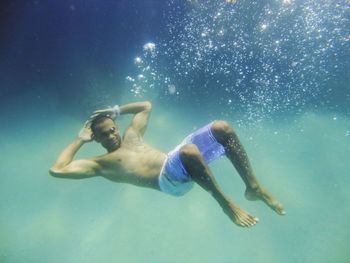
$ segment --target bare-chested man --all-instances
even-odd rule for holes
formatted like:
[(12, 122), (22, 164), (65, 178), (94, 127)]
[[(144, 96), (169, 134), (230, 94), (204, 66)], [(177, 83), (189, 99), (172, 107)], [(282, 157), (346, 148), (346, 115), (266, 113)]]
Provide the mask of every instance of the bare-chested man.
[[(146, 144), (143, 140), (152, 107), (150, 102), (137, 102), (102, 110), (96, 111), (86, 123), (75, 140), (61, 153), (56, 162), (50, 170), (50, 174), (59, 178), (82, 179), (97, 176), (101, 176), (115, 182), (121, 182), (154, 189), (176, 196), (181, 196), (190, 190), (195, 183), (211, 194), (231, 220), (236, 224), (243, 227), (249, 227), (255, 225), (258, 219), (250, 215), (235, 204), (227, 195), (222, 192), (209, 168), (208, 163), (224, 155), (231, 161), (246, 185), (245, 197), (249, 200), (262, 200), (277, 213), (281, 215), (285, 214), (282, 205), (263, 188), (257, 182), (245, 151), (233, 129), (224, 121), (215, 121), (189, 135), (172, 151), (166, 154)], [(104, 155), (84, 160), (72, 160), (82, 145), (93, 140), (101, 144), (109, 152)], [(133, 118), (130, 124), (122, 136), (115, 121), (118, 115), (133, 114)]]

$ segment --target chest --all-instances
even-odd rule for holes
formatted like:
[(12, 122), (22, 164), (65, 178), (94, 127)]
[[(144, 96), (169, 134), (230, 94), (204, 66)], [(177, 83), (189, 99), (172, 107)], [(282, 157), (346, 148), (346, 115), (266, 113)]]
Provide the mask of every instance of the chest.
[(105, 170), (111, 174), (128, 175), (134, 174), (141, 175), (146, 174), (153, 170), (157, 170), (162, 165), (163, 161), (165, 155), (158, 151), (146, 145), (141, 145), (131, 148), (124, 147), (120, 149), (115, 153), (110, 154), (104, 161)]

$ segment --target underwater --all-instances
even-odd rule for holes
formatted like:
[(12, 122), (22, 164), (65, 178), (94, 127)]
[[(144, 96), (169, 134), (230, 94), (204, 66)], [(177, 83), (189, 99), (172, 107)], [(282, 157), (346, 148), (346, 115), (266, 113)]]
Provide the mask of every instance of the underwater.
[[(0, 263), (90, 262), (153, 263), (271, 262), (350, 263), (350, 190), (350, 0), (58, 0), (5, 0), (0, 3), (0, 111), (1, 125), (0, 148)], [(113, 108), (117, 124), (107, 131), (114, 136), (125, 134), (117, 150), (101, 146), (96, 132), (84, 141), (80, 131), (94, 111)], [(186, 194), (177, 196), (166, 193), (158, 181), (163, 176), (173, 184), (164, 168), (175, 152), (184, 175), (194, 183)], [(183, 140), (208, 124), (212, 125), (206, 138), (225, 147), (224, 152), (209, 164), (199, 146), (192, 152), (182, 151)], [(137, 137), (136, 147), (145, 147), (143, 141), (159, 152), (157, 159), (151, 150), (118, 158), (110, 168), (129, 175), (115, 180), (96, 172), (106, 163), (107, 159)], [(226, 212), (221, 203), (224, 195), (252, 216), (253, 223), (242, 226)], [(270, 194), (262, 195), (255, 202), (245, 197), (246, 187), (251, 184), (251, 173)], [(213, 127), (215, 123), (229, 124), (229, 139), (221, 141)], [(153, 186), (142, 187), (145, 172), (155, 180)], [(275, 206), (282, 204), (287, 214), (280, 216)], [(186, 145), (195, 145), (193, 135)], [(203, 148), (213, 142), (205, 141)]]

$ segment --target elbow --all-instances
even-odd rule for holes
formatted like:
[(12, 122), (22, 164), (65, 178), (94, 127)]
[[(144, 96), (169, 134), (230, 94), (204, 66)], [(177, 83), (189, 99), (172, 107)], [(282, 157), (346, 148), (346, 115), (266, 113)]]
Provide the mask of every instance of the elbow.
[(146, 101), (145, 100), (144, 105), (145, 110), (150, 111), (151, 111), (152, 107), (152, 103), (150, 101)]
[(49, 174), (54, 177), (60, 177), (61, 173), (60, 172), (57, 168), (51, 167), (49, 170)]

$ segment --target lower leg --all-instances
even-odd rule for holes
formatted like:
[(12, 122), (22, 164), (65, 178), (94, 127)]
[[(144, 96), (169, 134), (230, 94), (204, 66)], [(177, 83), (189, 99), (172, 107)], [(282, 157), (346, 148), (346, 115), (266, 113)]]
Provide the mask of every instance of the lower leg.
[(279, 214), (285, 214), (283, 207), (267, 190), (261, 187), (257, 180), (255, 176), (246, 152), (237, 135), (234, 131), (226, 122), (222, 121), (218, 121), (213, 124), (212, 131), (214, 136), (220, 144), (221, 143), (225, 148), (226, 154), (238, 172), (244, 182), (246, 186), (246, 190), (245, 195), (248, 200), (262, 200), (269, 206)]
[(216, 181), (209, 168), (200, 154), (196, 146), (192, 145), (185, 145), (181, 151), (180, 158), (185, 167), (187, 171), (191, 176), (194, 181), (204, 189), (210, 193), (217, 201), (224, 211), (234, 223), (240, 226), (247, 227), (255, 225), (257, 223), (258, 219), (250, 215), (243, 210), (226, 196), (221, 190)]
[(232, 163), (241, 177), (245, 184), (248, 189), (254, 189), (260, 186), (255, 176), (246, 152), (237, 135), (234, 131), (226, 122), (222, 121), (218, 121), (213, 124), (212, 132), (217, 141), (225, 147), (226, 155)]

